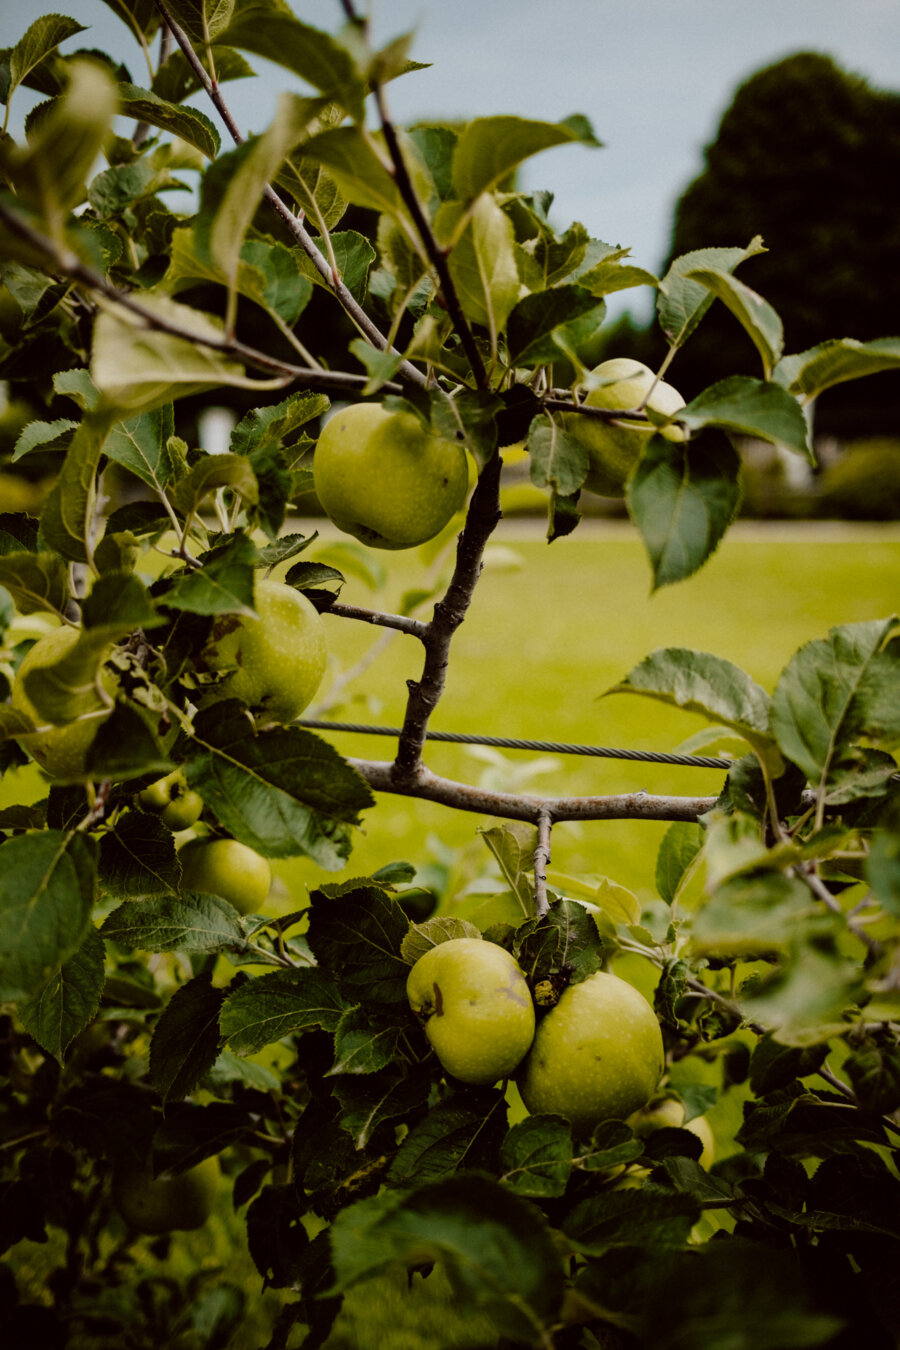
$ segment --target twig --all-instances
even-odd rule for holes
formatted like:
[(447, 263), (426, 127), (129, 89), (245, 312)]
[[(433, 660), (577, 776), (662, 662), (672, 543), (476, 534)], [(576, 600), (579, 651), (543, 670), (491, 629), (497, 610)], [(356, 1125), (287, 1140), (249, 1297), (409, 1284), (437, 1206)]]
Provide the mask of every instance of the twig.
[(396, 630), (418, 638), (424, 641), (428, 635), (430, 624), (411, 617), (391, 614), (346, 604), (336, 603), (326, 613), (361, 621), (377, 626)]
[(549, 811), (544, 811), (539, 814), (537, 823), (538, 839), (534, 854), (534, 882), (535, 912), (538, 917), (545, 915), (549, 909), (547, 886), (546, 869), (551, 860), (551, 835), (552, 821)]
[[(363, 335), (380, 350), (389, 350), (384, 336), (358, 303), (344, 283), (325, 259), (304, 227), (300, 219), (270, 185), (266, 185), (263, 196), (285, 223), (297, 242), (311, 260), (319, 273), (342, 307)], [(236, 145), (242, 144), (244, 139), (216, 83), (211, 80), (186, 33), (171, 16), (164, 0), (155, 0), (156, 5), (198, 79), (219, 114)], [(399, 369), (405, 378), (419, 384), (425, 384), (428, 377), (405, 360)]]
[(811, 867), (798, 868), (795, 874), (805, 883), (815, 897), (825, 905), (828, 910), (843, 918), (848, 930), (866, 947), (870, 957), (877, 957), (881, 951), (881, 944), (867, 933), (863, 927), (849, 914), (845, 913), (841, 904)]

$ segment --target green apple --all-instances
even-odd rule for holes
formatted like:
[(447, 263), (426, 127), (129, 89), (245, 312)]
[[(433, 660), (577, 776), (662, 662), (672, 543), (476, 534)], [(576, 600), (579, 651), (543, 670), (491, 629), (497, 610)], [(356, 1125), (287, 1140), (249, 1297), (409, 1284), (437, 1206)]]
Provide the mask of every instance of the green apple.
[(272, 720), (289, 723), (300, 714), (312, 699), (322, 679), (327, 661), (322, 618), (304, 594), (285, 584), (261, 577), (255, 581), (254, 604), (258, 617), (226, 614), (216, 617), (210, 637), (200, 654), (199, 665), (209, 671), (232, 671), (201, 698), (204, 704), (235, 697)]
[(331, 416), (319, 436), (313, 459), (314, 487), (322, 508), (338, 528), (375, 548), (400, 549), (417, 546), (435, 537), (464, 504), (468, 483), (467, 457), (461, 444), (432, 435), (412, 413), (390, 412), (375, 403), (350, 405)]
[[(614, 423), (575, 414), (566, 414), (563, 419), (566, 430), (582, 444), (588, 452), (589, 470), (584, 486), (590, 491), (607, 496), (624, 496), (626, 482), (650, 436), (657, 430), (649, 421), (624, 418)], [(584, 400), (584, 406), (603, 409), (631, 411), (646, 408), (668, 417), (686, 405), (684, 399), (672, 386), (656, 379), (654, 372), (643, 363), (627, 358), (615, 358), (602, 363), (590, 373), (603, 384), (590, 390)], [(663, 428), (660, 434), (673, 441), (684, 440), (683, 429), (674, 424)]]
[(160, 1235), (176, 1230), (192, 1230), (201, 1227), (210, 1216), (220, 1184), (219, 1160), (212, 1156), (191, 1169), (174, 1177), (153, 1177), (150, 1162), (121, 1165), (114, 1171), (111, 1197), (121, 1216), (131, 1228), (148, 1235)]
[[(84, 776), (87, 753), (100, 725), (109, 715), (111, 709), (98, 695), (95, 708), (65, 726), (54, 726), (28, 737), (23, 743), (36, 762), (51, 776), (62, 778), (76, 778)], [(41, 717), (25, 693), (25, 679), (30, 671), (52, 666), (65, 657), (78, 640), (79, 630), (73, 627), (64, 626), (52, 630), (37, 640), (21, 662), (11, 692), (11, 703), (16, 710), (27, 715), (38, 725), (46, 725), (46, 720)], [(110, 671), (103, 669), (101, 681), (108, 694), (114, 695), (119, 682)]]
[(506, 1077), (516, 1069), (533, 1041), (535, 1021), (534, 1007), (525, 977), (513, 957), (502, 946), (477, 938), (455, 938), (441, 943), (427, 951), (414, 965), (407, 980), (407, 994), (412, 1011), (425, 1022), (425, 1034), (445, 1071), (465, 1083), (486, 1085)]
[(182, 889), (218, 896), (228, 901), (242, 914), (256, 913), (266, 900), (271, 886), (271, 870), (268, 861), (253, 849), (236, 840), (228, 838), (206, 838), (187, 841), (179, 853), (182, 869)]
[(196, 823), (202, 813), (204, 803), (200, 795), (188, 787), (181, 769), (176, 770), (142, 790), (139, 795), (140, 804), (146, 809), (159, 815), (168, 828), (176, 832), (186, 829)]
[(685, 1123), (685, 1109), (683, 1103), (673, 1097), (665, 1097), (651, 1100), (642, 1108), (628, 1117), (627, 1123), (638, 1138), (644, 1138), (661, 1128), (682, 1128), (693, 1133), (702, 1141), (702, 1152), (699, 1159), (700, 1165), (707, 1169), (712, 1165), (715, 1157), (715, 1141), (711, 1127), (704, 1116), (695, 1117)]
[(570, 1120), (576, 1133), (589, 1134), (605, 1118), (624, 1119), (652, 1098), (664, 1067), (664, 1049), (659, 1025), (650, 1004), (636, 988), (613, 974), (598, 971), (582, 982), (569, 986), (538, 1026), (532, 1049), (517, 1079), (522, 1098), (530, 1113), (559, 1114)]

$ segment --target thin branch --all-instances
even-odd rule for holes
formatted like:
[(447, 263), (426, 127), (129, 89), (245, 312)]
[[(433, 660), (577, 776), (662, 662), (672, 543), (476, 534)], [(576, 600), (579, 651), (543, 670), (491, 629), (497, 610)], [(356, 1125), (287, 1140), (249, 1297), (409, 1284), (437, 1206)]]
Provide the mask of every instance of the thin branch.
[(637, 819), (672, 821), (694, 821), (714, 807), (716, 798), (711, 796), (691, 798), (655, 796), (641, 792), (600, 797), (574, 797), (540, 798), (514, 793), (494, 792), (438, 776), (421, 764), (409, 774), (398, 778), (395, 763), (350, 758), (349, 763), (362, 775), (374, 790), (433, 801), (461, 810), (511, 820), (524, 820), (539, 826), (543, 817), (553, 824), (563, 821)]
[(845, 912), (838, 899), (830, 892), (825, 884), (812, 868), (803, 867), (798, 869), (795, 874), (805, 883), (815, 897), (830, 911), (843, 919), (847, 928), (866, 948), (871, 958), (877, 957), (882, 949), (880, 943), (864, 930), (861, 924)]
[[(317, 369), (313, 370), (272, 357), (233, 338), (217, 338), (196, 332), (173, 321), (146, 307), (130, 293), (120, 289), (69, 250), (60, 248), (0, 201), (0, 219), (18, 236), (46, 255), (56, 272), (111, 300), (140, 319), (147, 329), (166, 333), (191, 343), (239, 359), (246, 364), (283, 378), (284, 383), (299, 383), (308, 388), (344, 395), (361, 392), (368, 380), (368, 375)], [(402, 393), (401, 384), (388, 382), (381, 386), (387, 393)]]
[(447, 253), (438, 243), (413, 186), (402, 152), (395, 128), (388, 112), (381, 84), (375, 80), (373, 88), (385, 141), (394, 169), (394, 177), (399, 192), (409, 211), (428, 258), (435, 270), (448, 315), (458, 336), (478, 386), (482, 388), (489, 388), (489, 378), (472, 330), (465, 315), (449, 270)]
[(427, 637), (430, 627), (428, 623), (411, 617), (391, 614), (351, 605), (336, 603), (330, 607), (327, 613), (368, 623), (377, 626), (395, 630), (418, 638), (424, 642)]
[[(383, 335), (352, 295), (348, 288), (316, 246), (299, 217), (270, 185), (265, 185), (264, 198), (286, 224), (296, 241), (311, 260), (324, 281), (358, 329), (379, 350), (390, 350)], [(209, 76), (187, 35), (170, 14), (164, 0), (155, 0), (156, 5), (188, 62), (223, 121), (236, 146), (242, 144), (244, 139), (217, 85)], [(405, 378), (419, 384), (426, 384), (427, 377), (420, 370), (404, 360), (399, 370)]]
[(534, 890), (536, 915), (541, 917), (547, 913), (549, 909), (547, 886), (546, 869), (551, 860), (551, 839), (552, 819), (549, 811), (544, 811), (539, 814), (537, 823), (538, 839), (534, 854)]
[(499, 485), (502, 460), (496, 452), (481, 473), (471, 499), (464, 527), (459, 537), (455, 570), (443, 598), (436, 603), (425, 642), (426, 654), (421, 679), (409, 682), (409, 696), (394, 771), (398, 784), (413, 779), (420, 768), (428, 722), (444, 690), (452, 637), (464, 619), (482, 569), (484, 548), (500, 518)]

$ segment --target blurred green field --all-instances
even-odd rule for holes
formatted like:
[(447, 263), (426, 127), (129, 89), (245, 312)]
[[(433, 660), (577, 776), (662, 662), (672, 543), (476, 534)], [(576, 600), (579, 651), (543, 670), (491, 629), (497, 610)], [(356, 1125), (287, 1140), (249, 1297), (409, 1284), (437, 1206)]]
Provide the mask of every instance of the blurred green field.
[[(701, 718), (632, 696), (600, 696), (655, 647), (678, 645), (709, 651), (737, 663), (770, 691), (795, 648), (841, 624), (889, 615), (900, 605), (900, 527), (737, 525), (698, 576), (651, 596), (649, 567), (636, 533), (625, 524), (584, 522), (575, 535), (547, 546), (540, 522), (512, 522), (499, 530), (469, 615), (454, 639), (447, 687), (431, 726), (437, 730), (663, 750), (673, 749), (704, 726)], [(448, 777), (535, 792), (542, 795), (614, 793), (644, 789), (650, 793), (715, 794), (723, 781), (718, 771), (566, 756), (545, 773), (547, 757), (511, 750), (494, 767), (470, 748), (431, 743), (425, 759), (431, 769)], [(346, 721), (398, 726), (402, 716), (405, 680), (420, 674), (420, 646), (405, 634), (386, 638), (365, 624), (325, 617), (335, 677), (378, 643), (379, 655), (328, 715)], [(453, 850), (472, 843), (482, 820), (426, 802), (382, 795), (364, 825), (344, 876), (360, 875), (401, 857), (420, 867), (434, 860), (436, 841)], [(649, 896), (663, 823), (598, 822), (560, 825), (553, 830), (554, 867), (564, 872), (607, 875)], [(425, 562), (416, 553), (380, 555), (390, 575), (384, 590), (375, 594), (351, 577), (341, 597), (348, 603), (391, 609), (427, 576)], [(331, 733), (328, 737), (345, 756), (390, 759), (396, 742), (389, 738)], [(335, 879), (304, 861), (275, 864), (281, 886), (302, 904), (304, 887)]]

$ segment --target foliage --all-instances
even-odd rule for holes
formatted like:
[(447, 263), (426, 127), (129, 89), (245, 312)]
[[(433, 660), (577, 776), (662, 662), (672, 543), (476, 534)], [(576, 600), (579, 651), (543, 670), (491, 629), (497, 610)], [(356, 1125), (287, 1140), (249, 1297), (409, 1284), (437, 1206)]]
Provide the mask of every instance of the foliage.
[[(174, 1324), (181, 1345), (225, 1345), (243, 1312), (239, 1293), (196, 1276), (176, 1295), (141, 1271), (148, 1244), (116, 1214), (109, 1177), (138, 1167), (173, 1176), (220, 1157), (262, 1286), (284, 1297), (269, 1346), (324, 1345), (345, 1295), (401, 1268), (427, 1292), (432, 1267), (496, 1345), (569, 1346), (891, 1346), (897, 1337), (900, 940), (899, 629), (895, 617), (838, 626), (792, 655), (771, 692), (723, 657), (676, 646), (655, 650), (606, 691), (697, 713), (730, 758), (719, 798), (539, 796), (441, 779), (423, 765), (424, 739), (504, 501), (504, 461), (527, 451), (554, 541), (577, 527), (587, 468), (577, 422), (618, 414), (588, 406), (607, 293), (642, 284), (657, 290), (665, 376), (718, 300), (757, 349), (755, 375), (726, 373), (669, 420), (644, 407), (628, 414), (652, 428), (625, 490), (658, 589), (693, 576), (729, 529), (741, 494), (734, 436), (751, 435), (809, 457), (806, 408), (823, 389), (900, 364), (899, 342), (867, 333), (786, 356), (779, 314), (735, 274), (764, 247), (754, 231), (678, 258), (658, 281), (576, 223), (562, 233), (548, 221), (549, 195), (516, 192), (511, 175), (522, 161), (561, 144), (598, 145), (584, 117), (551, 124), (504, 116), (400, 130), (389, 118), (386, 85), (411, 69), (408, 36), (374, 52), (351, 3), (336, 36), (300, 23), (281, 1), (138, 3), (116, 11), (144, 43), (160, 31), (160, 55), (147, 89), (100, 57), (59, 54), (79, 26), (57, 15), (37, 20), (5, 57), (7, 105), (22, 84), (45, 94), (20, 141), (0, 139), (1, 376), (34, 413), (11, 452), (49, 482), (40, 515), (0, 515), (4, 694), (36, 639), (62, 625), (74, 634), (55, 664), (24, 669), (22, 699), (0, 706), (3, 772), (22, 766), (37, 730), (87, 723), (85, 767), (0, 814), (4, 1315), (20, 1342), (153, 1345)], [(662, 1090), (715, 1125), (721, 1160), (707, 1173), (693, 1131), (666, 1127), (640, 1138), (625, 1120), (603, 1119), (587, 1138), (560, 1115), (526, 1115), (513, 1083), (466, 1085), (443, 1071), (406, 999), (409, 969), (424, 952), (456, 936), (497, 943), (518, 961), (542, 1017), (568, 988), (609, 967), (651, 991), (667, 1054)], [(473, 484), (448, 584), (422, 586), (392, 615), (341, 603), (344, 572), (377, 565), (356, 546), (324, 552), (292, 528), (291, 510), (310, 488), (309, 456), (330, 399), (375, 398), (469, 452)], [(203, 660), (213, 625), (254, 615), (254, 580), (273, 571), (335, 624), (366, 623), (412, 636), (424, 649), (393, 763), (344, 759), (323, 735), (221, 694), (228, 673)], [(504, 880), (487, 931), (441, 912), (417, 925), (407, 914), (417, 867), (405, 861), (335, 884), (381, 791), (492, 817), (483, 837)], [(186, 888), (175, 834), (140, 794), (176, 769), (205, 805), (194, 835), (231, 838), (265, 858), (308, 857), (322, 875), (285, 913), (242, 913), (224, 897)], [(547, 870), (558, 821), (669, 821), (657, 862), (658, 899), (643, 909), (624, 878), (580, 878)], [(202, 89), (229, 126), (222, 81), (246, 70), (245, 52), (275, 59), (307, 92), (285, 94), (267, 131), (224, 150), (212, 120), (183, 102)], [(180, 402), (225, 387), (247, 401), (226, 455), (189, 443)], [(67, 1242), (40, 1304), (16, 1287), (17, 1254), (61, 1231)], [(320, 359), (313, 294), (356, 325), (340, 370)], [(179, 173), (201, 169), (197, 214), (180, 217), (164, 202)], [(371, 237), (342, 226), (348, 206), (375, 214)], [(248, 313), (264, 320), (270, 343), (244, 341)]]

